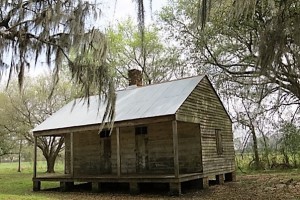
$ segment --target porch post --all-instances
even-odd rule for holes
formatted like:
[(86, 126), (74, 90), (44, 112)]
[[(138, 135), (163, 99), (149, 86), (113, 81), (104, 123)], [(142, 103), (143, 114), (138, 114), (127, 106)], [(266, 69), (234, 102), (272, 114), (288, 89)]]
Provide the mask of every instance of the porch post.
[(34, 136), (34, 159), (33, 174), (33, 178), (36, 178), (37, 174), (37, 136)]
[(175, 120), (173, 121), (172, 121), (173, 137), (173, 147), (174, 163), (174, 170), (175, 178), (178, 178), (179, 176), (179, 166), (178, 149), (178, 138), (177, 121)]
[(70, 171), (71, 177), (74, 177), (74, 152), (73, 137), (73, 132), (71, 132), (70, 135)]
[(41, 188), (41, 182), (38, 180), (36, 180), (37, 174), (37, 136), (34, 136), (34, 158), (33, 173), (33, 191), (39, 191)]
[(201, 172), (203, 172), (203, 156), (202, 141), (202, 136), (201, 125), (199, 122), (199, 137), (200, 141), (199, 139), (200, 147), (200, 152), (199, 152), (201, 156), (200, 157), (200, 162), (199, 160), (201, 168)]
[(121, 175), (121, 164), (120, 149), (120, 127), (116, 127), (116, 131), (117, 147), (117, 174), (119, 178)]

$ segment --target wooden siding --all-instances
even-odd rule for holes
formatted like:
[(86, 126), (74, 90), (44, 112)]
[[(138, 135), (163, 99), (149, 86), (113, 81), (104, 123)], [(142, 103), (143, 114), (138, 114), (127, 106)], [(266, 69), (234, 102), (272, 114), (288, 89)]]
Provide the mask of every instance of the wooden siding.
[[(174, 165), (172, 131), (172, 121), (169, 122), (164, 122), (145, 125), (148, 129), (147, 138), (147, 147), (148, 165), (147, 170), (142, 172), (153, 174), (174, 173)], [(180, 172), (183, 173), (197, 172), (202, 171), (200, 134), (199, 125), (191, 123), (179, 123), (178, 128), (179, 158)], [(137, 173), (136, 169), (136, 154), (135, 127), (121, 127), (120, 132), (121, 165), (121, 174)], [(116, 149), (116, 139), (114, 133), (112, 136), (112, 153), (113, 173), (116, 173)]]
[[(234, 152), (233, 141), (232, 126), (231, 121), (214, 90), (211, 85), (207, 78), (205, 77), (186, 100), (177, 112), (178, 118), (185, 119), (195, 119), (192, 121), (196, 121), (200, 122), (201, 131), (202, 137), (202, 151), (203, 173), (206, 175), (214, 175), (235, 171)], [(221, 130), (223, 151), (221, 155), (217, 155), (217, 150), (215, 132), (216, 128), (217, 129)]]
[(121, 166), (121, 174), (125, 174), (136, 173), (136, 164), (135, 145), (135, 128), (133, 127), (123, 127), (125, 128), (120, 128), (120, 146)]
[(73, 163), (74, 175), (96, 175), (101, 174), (100, 159), (101, 159), (100, 144), (100, 137), (98, 134), (97, 130), (94, 131), (78, 132), (73, 133), (73, 159), (74, 159)]
[(164, 122), (152, 124), (148, 125), (148, 137), (149, 167), (149, 171), (152, 173), (174, 173), (174, 163), (173, 150), (172, 127), (172, 123), (171, 121), (169, 122)]
[[(155, 174), (164, 173), (173, 173), (173, 165), (174, 167), (173, 158), (172, 133), (172, 129), (171, 122), (163, 122), (159, 123), (144, 125), (148, 128), (147, 139), (147, 143), (148, 165), (147, 169), (142, 172)], [(136, 152), (135, 127), (121, 127), (120, 130), (120, 138), (121, 160), (121, 174), (137, 173), (136, 166), (137, 168)], [(112, 151), (112, 163), (116, 163), (116, 152)], [(112, 144), (112, 148), (116, 147), (116, 142)], [(112, 141), (116, 141), (115, 137), (113, 134)]]
[(67, 174), (71, 174), (72, 170), (71, 172), (71, 145), (70, 134), (64, 134), (65, 150), (65, 172), (63, 173)]
[(178, 135), (179, 157), (179, 161), (180, 173), (202, 172), (202, 164), (201, 147), (200, 128), (199, 124), (192, 123), (178, 122)]
[[(147, 143), (148, 165), (147, 169), (139, 173), (153, 174), (174, 173), (173, 145), (172, 136), (172, 122), (167, 122), (155, 123), (146, 125), (148, 130), (147, 137)], [(100, 145), (105, 143), (100, 138), (97, 131), (88, 131), (84, 132), (78, 132), (74, 133), (74, 175), (96, 175), (108, 173), (107, 168), (103, 162), (103, 152), (104, 148)], [(135, 127), (120, 127), (120, 146), (121, 168), (121, 174), (133, 174), (137, 173), (136, 144)], [(117, 143), (116, 132), (114, 128), (111, 137), (111, 156), (110, 160), (111, 166), (111, 174), (117, 174)]]

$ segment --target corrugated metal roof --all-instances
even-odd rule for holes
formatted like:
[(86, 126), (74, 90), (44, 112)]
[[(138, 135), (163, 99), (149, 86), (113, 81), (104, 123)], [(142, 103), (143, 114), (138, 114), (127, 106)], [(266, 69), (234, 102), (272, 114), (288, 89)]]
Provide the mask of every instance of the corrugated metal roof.
[[(137, 119), (175, 114), (178, 109), (204, 76), (197, 76), (163, 83), (127, 89), (125, 90), (117, 91), (115, 122)], [(98, 96), (92, 96), (90, 99), (90, 105), (88, 106), (86, 102), (81, 99), (77, 99), (70, 102), (44, 121), (39, 125), (33, 129), (33, 132), (80, 126), (98, 124), (102, 122), (102, 118), (106, 107), (104, 104), (99, 104)]]

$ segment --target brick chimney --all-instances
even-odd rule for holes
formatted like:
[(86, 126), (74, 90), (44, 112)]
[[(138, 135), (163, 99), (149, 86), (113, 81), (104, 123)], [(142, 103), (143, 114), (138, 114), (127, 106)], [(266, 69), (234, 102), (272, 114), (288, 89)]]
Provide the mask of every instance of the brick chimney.
[(140, 70), (136, 69), (132, 69), (128, 70), (129, 86), (133, 85), (142, 86), (142, 72)]

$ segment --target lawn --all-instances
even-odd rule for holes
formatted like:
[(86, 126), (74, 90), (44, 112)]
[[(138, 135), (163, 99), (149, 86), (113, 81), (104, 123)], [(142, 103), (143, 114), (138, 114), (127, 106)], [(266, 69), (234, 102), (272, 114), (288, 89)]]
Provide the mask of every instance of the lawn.
[[(21, 165), (22, 172), (17, 172), (17, 163), (0, 163), (0, 199), (13, 199), (11, 200), (18, 199), (23, 199), (59, 199), (54, 197), (49, 196), (49, 194), (37, 193), (32, 193), (32, 175), (33, 163), (27, 162)], [(43, 174), (46, 170), (46, 166), (44, 162), (40, 162), (38, 165), (38, 172)], [(58, 183), (43, 183), (43, 189), (47, 188), (58, 187)], [(55, 167), (59, 172), (63, 167), (59, 165)]]
[[(131, 199), (137, 200), (142, 199), (187, 199), (204, 200), (209, 199), (213, 200), (230, 199), (263, 199), (261, 200), (270, 199), (274, 200), (279, 199), (300, 199), (300, 170), (279, 171), (265, 171), (248, 174), (238, 175), (237, 182), (229, 182), (222, 185), (213, 185), (205, 190), (191, 190), (179, 197), (171, 197), (166, 194), (168, 193), (157, 193), (154, 191), (140, 194), (136, 196), (132, 196), (127, 193), (121, 192), (108, 192), (95, 194), (90, 192), (70, 192), (64, 193), (57, 191), (48, 191), (32, 192), (32, 163), (24, 163), (22, 166), (22, 173), (17, 173), (17, 163), (0, 163), (0, 200), (4, 199), (7, 200), (30, 200), (28, 199), (38, 200), (71, 199), (80, 200), (85, 199), (89, 200), (94, 199), (108, 200), (109, 199)], [(60, 183), (42, 182), (42, 189), (58, 187)], [(37, 172), (42, 173), (45, 171), (45, 167), (44, 163), (39, 163)], [(58, 165), (57, 168), (58, 171), (63, 169), (63, 165)]]

